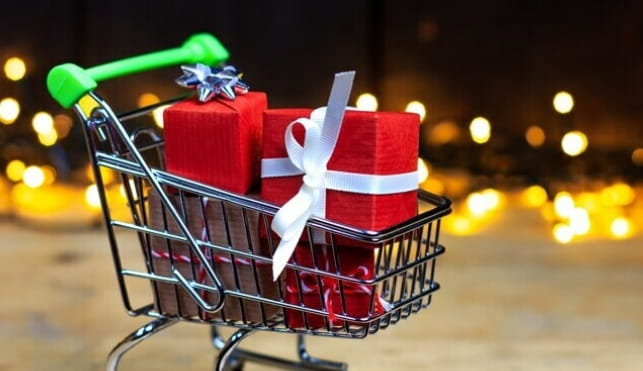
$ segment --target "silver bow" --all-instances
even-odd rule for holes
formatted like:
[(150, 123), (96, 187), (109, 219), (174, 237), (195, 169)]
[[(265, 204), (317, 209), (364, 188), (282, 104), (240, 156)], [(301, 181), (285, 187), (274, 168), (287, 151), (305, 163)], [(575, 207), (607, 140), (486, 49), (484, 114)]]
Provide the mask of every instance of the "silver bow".
[(242, 73), (239, 73), (234, 66), (229, 65), (222, 67), (212, 67), (202, 64), (196, 64), (194, 65), (181, 65), (183, 75), (175, 80), (178, 85), (188, 88), (196, 88), (198, 98), (200, 102), (205, 102), (215, 97), (220, 95), (230, 100), (234, 100), (237, 94), (244, 94), (248, 92), (249, 87), (245, 82), (241, 80)]

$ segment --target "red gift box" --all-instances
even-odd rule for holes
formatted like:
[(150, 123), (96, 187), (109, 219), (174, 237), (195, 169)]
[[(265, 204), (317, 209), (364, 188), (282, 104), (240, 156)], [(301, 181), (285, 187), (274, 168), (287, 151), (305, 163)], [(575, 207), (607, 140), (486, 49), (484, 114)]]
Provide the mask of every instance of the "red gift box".
[(246, 193), (258, 181), (260, 164), (263, 112), (267, 106), (266, 93), (250, 92), (231, 101), (216, 99), (206, 103), (199, 103), (196, 98), (177, 103), (164, 111), (164, 119), (166, 170), (177, 175), (237, 193)]
[[(329, 170), (366, 174), (386, 175), (409, 173), (417, 170), (419, 134), (419, 115), (409, 113), (346, 111), (336, 146), (327, 166)], [(363, 229), (374, 230), (382, 230), (417, 215), (417, 190), (388, 194), (363, 194), (338, 191), (327, 189), (326, 194), (326, 218)], [(288, 157), (283, 137), (287, 127), (295, 119), (309, 116), (312, 110), (308, 109), (270, 109), (264, 113), (264, 124), (263, 159), (283, 158)], [(262, 177), (261, 198), (281, 206), (295, 195), (302, 184), (302, 175), (296, 176)], [(293, 133), (299, 142), (303, 142), (303, 128), (296, 126)]]
[[(380, 298), (374, 285), (349, 282), (302, 271), (288, 269), (286, 274), (284, 298), (287, 303), (328, 312), (328, 320), (323, 316), (286, 308), (286, 325), (290, 328), (303, 328), (314, 329), (325, 328), (329, 325), (334, 328), (343, 326), (344, 322), (335, 316), (344, 315), (358, 319), (367, 319), (385, 310), (384, 300)], [(337, 259), (329, 246), (315, 244), (313, 248), (315, 261), (308, 244), (300, 244), (295, 250), (293, 258), (297, 265), (321, 270), (361, 280), (368, 280), (374, 278), (374, 269), (373, 250), (364, 248), (344, 246), (336, 248)], [(339, 263), (339, 268), (335, 264), (336, 259)]]

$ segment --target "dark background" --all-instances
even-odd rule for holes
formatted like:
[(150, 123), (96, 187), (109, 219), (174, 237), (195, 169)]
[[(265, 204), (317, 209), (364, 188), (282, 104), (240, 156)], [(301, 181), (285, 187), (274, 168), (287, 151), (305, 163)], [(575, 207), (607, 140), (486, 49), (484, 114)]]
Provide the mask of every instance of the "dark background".
[[(233, 55), (230, 62), (240, 68), (253, 89), (267, 91), (271, 107), (325, 105), (332, 73), (348, 69), (358, 70), (352, 98), (366, 91), (375, 93), (383, 110), (402, 110), (411, 99), (425, 103), (428, 113), (423, 130), (443, 120), (454, 120), (465, 132), (472, 117), (483, 115), (493, 124), (493, 137), (484, 150), (466, 141), (434, 148), (423, 142), (423, 153), (436, 165), (467, 168), (482, 173), (504, 172), (548, 176), (561, 165), (558, 160), (560, 136), (568, 129), (577, 128), (585, 132), (591, 144), (578, 165), (580, 173), (640, 178), (642, 169), (633, 165), (630, 156), (634, 148), (643, 146), (643, 3), (638, 1), (413, 1), (407, 0), (313, 1), (41, 1), (4, 2), (0, 36), (0, 60), (16, 54), (26, 59), (30, 75), (20, 85), (12, 84), (4, 78), (0, 81), (0, 95), (23, 95), (23, 112), (43, 110), (62, 112), (44, 90), (45, 73), (56, 64), (70, 61), (86, 67), (132, 55), (177, 46), (193, 33), (207, 31), (217, 36)], [(133, 108), (139, 94), (151, 91), (168, 98), (182, 91), (171, 83), (179, 69), (169, 69), (104, 84), (98, 90), (118, 107)], [(550, 102), (558, 90), (567, 90), (576, 98), (573, 114), (563, 117), (555, 113)], [(527, 146), (522, 133), (531, 125), (540, 125), (548, 135), (545, 147), (535, 152)], [(512, 159), (514, 164), (496, 169), (476, 160), (485, 156), (485, 151)], [(4, 134), (5, 143), (17, 136)]]

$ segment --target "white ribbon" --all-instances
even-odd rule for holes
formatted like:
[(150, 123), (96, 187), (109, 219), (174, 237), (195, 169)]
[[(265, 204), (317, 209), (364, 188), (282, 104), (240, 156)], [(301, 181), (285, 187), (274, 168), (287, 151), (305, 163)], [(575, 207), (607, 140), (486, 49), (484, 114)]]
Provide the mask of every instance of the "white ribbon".
[[(290, 123), (286, 129), (284, 140), (288, 158), (262, 159), (262, 177), (277, 177), (303, 175), (303, 183), (297, 194), (284, 204), (275, 215), (271, 227), (281, 240), (273, 256), (273, 279), (276, 280), (285, 267), (293, 252), (306, 225), (307, 220), (312, 216), (325, 217), (326, 197), (326, 189), (365, 194), (389, 194), (409, 191), (417, 189), (418, 179), (416, 171), (391, 175), (376, 175), (327, 170), (327, 165), (335, 148), (340, 131), (355, 72), (351, 71), (336, 74), (327, 106), (314, 110), (309, 118), (300, 118)], [(292, 133), (296, 124), (302, 125), (305, 130), (304, 146), (299, 144)]]

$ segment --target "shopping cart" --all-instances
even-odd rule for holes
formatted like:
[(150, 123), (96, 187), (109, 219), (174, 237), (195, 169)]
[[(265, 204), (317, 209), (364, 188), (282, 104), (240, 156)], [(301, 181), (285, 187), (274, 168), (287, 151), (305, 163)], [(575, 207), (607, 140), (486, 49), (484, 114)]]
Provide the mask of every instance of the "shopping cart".
[[(299, 300), (293, 299), (283, 275), (268, 288), (258, 273), (272, 263), (271, 256), (278, 242), (269, 231), (270, 220), (278, 210), (277, 206), (251, 197), (232, 193), (180, 177), (164, 171), (164, 144), (161, 131), (146, 119), (155, 109), (184, 98), (178, 98), (118, 115), (94, 90), (100, 81), (162, 67), (184, 63), (218, 64), (229, 58), (226, 49), (210, 34), (193, 35), (180, 47), (130, 58), (87, 69), (71, 64), (58, 65), (50, 72), (47, 83), (52, 96), (65, 108), (72, 107), (82, 122), (87, 146), (100, 199), (118, 283), (125, 308), (131, 316), (145, 315), (155, 318), (125, 338), (109, 353), (107, 370), (115, 370), (122, 355), (144, 339), (182, 320), (211, 325), (213, 346), (219, 350), (216, 370), (241, 370), (246, 360), (288, 369), (347, 370), (347, 364), (311, 358), (305, 347), (304, 334), (348, 338), (361, 338), (387, 328), (429, 306), (433, 292), (440, 288), (434, 277), (437, 257), (445, 251), (439, 240), (441, 218), (450, 212), (450, 201), (423, 191), (419, 192), (420, 215), (382, 231), (363, 230), (321, 218), (310, 218), (305, 231), (309, 238), (303, 240), (314, 262), (305, 264), (292, 261), (285, 269), (297, 275), (295, 292), (299, 292)], [(297, 334), (298, 360), (288, 360), (237, 348), (241, 341), (258, 330)], [(365, 278), (345, 273), (340, 269), (342, 252), (338, 239), (353, 241), (372, 250), (374, 258), (374, 275)], [(117, 173), (126, 197), (128, 212), (122, 217), (113, 211), (125, 203), (111, 195), (103, 178), (104, 168)], [(365, 314), (357, 315), (347, 309), (347, 292), (356, 288), (369, 298), (370, 306)], [(223, 241), (211, 238), (210, 233), (195, 233), (195, 227), (207, 232), (212, 208), (220, 211), (217, 222), (223, 227)], [(135, 281), (149, 284), (143, 305), (134, 305), (142, 290), (130, 288)], [(312, 291), (319, 299), (319, 306), (311, 305), (300, 297), (302, 290)], [(237, 327), (236, 331), (225, 340), (217, 330), (217, 326)], [(253, 244), (252, 234), (261, 227), (263, 250)], [(121, 236), (137, 236), (138, 247), (121, 243)], [(323, 264), (314, 258), (321, 248), (333, 264)], [(226, 265), (233, 279), (223, 283), (220, 264)], [(169, 268), (163, 273), (155, 265), (155, 259), (166, 259)], [(123, 256), (131, 256), (131, 249), (141, 250), (136, 262), (126, 262)], [(321, 234), (325, 235), (326, 243), (321, 247), (311, 236)], [(240, 236), (251, 247), (240, 249), (237, 245)], [(332, 306), (328, 300), (329, 289), (338, 298)], [(231, 215), (238, 215), (241, 225), (232, 226)], [(160, 257), (155, 248), (160, 242), (166, 254)], [(244, 262), (244, 278), (236, 265), (237, 261)], [(294, 315), (303, 321), (297, 326), (291, 326)], [(169, 289), (172, 309), (165, 308)], [(177, 245), (188, 246), (182, 253), (176, 253)], [(196, 213), (188, 211), (189, 205), (198, 204)], [(237, 314), (231, 314), (229, 305), (235, 303)], [(187, 270), (178, 268), (181, 264), (189, 266)], [(198, 310), (186, 310), (189, 305)]]

